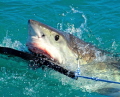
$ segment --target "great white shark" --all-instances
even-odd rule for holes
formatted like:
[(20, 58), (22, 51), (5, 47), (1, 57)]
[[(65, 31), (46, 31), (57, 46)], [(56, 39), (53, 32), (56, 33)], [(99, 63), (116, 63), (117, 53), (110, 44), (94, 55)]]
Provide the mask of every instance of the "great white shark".
[[(28, 35), (27, 46), (30, 51), (37, 54), (44, 54), (54, 62), (60, 66), (68, 70), (72, 71), (76, 71), (78, 68), (79, 67), (81, 71), (81, 75), (91, 76), (92, 77), (93, 76), (108, 80), (112, 80), (118, 82), (120, 82), (120, 59), (115, 57), (114, 57), (108, 53), (96, 47), (91, 44), (84, 41), (78, 38), (71, 34), (60, 31), (54, 28), (40, 22), (33, 20), (29, 20), (28, 23)], [(119, 84), (105, 83), (104, 84), (100, 84), (102, 85), (94, 90), (94, 91), (99, 93), (102, 94), (111, 96), (116, 97), (120, 97), (120, 86)], [(83, 83), (85, 82), (80, 82)]]

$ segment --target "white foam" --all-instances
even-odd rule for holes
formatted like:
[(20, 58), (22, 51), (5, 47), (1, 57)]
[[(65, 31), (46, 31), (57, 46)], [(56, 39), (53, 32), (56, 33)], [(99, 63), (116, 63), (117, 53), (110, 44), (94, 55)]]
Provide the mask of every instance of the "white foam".
[(82, 30), (88, 32), (87, 27), (87, 18), (85, 14), (83, 13), (85, 12), (80, 11), (75, 9), (74, 7), (70, 6), (72, 11), (74, 12), (72, 13), (78, 13), (83, 17), (84, 21), (85, 22), (81, 23), (80, 27), (81, 29)]
[(0, 44), (0, 46), (7, 47), (8, 47), (19, 50), (24, 50), (22, 51), (26, 50), (26, 46), (19, 41), (15, 40), (16, 41), (12, 41), (12, 39), (10, 37), (6, 36), (5, 36)]
[[(84, 32), (88, 32), (87, 27), (87, 18), (85, 14), (83, 14), (85, 13), (79, 10), (76, 10), (74, 7), (70, 6), (71, 9), (69, 9), (71, 10), (65, 13), (62, 13), (62, 16), (64, 16), (62, 22), (63, 23), (58, 23), (57, 26), (57, 28), (67, 33), (73, 34), (79, 36), (77, 37), (82, 38), (82, 33)], [(76, 27), (74, 23), (71, 23), (69, 22), (65, 24), (64, 22), (64, 18), (69, 16), (70, 13), (70, 15), (72, 14), (76, 15), (74, 14), (79, 15), (80, 18), (78, 18), (78, 20), (81, 19), (81, 17), (82, 17), (84, 21), (81, 23), (81, 21), (78, 25), (78, 27)], [(73, 19), (72, 18), (69, 19), (71, 20), (74, 22), (76, 21), (72, 20)], [(64, 29), (64, 26), (66, 26), (68, 27)]]

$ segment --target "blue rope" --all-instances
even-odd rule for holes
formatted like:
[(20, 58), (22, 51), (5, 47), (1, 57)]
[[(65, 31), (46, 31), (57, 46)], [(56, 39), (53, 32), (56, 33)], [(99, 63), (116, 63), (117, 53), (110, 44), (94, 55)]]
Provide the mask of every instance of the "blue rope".
[(111, 83), (120, 84), (120, 82), (117, 82), (108, 80), (100, 79), (96, 77), (81, 76), (80, 74), (80, 70), (79, 67), (75, 74), (76, 77), (79, 77), (87, 79), (91, 79), (91, 80), (104, 82)]

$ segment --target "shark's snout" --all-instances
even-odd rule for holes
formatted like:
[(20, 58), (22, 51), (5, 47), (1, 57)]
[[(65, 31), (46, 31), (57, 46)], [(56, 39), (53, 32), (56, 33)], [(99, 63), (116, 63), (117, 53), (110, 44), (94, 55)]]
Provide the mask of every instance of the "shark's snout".
[(41, 30), (38, 22), (30, 19), (29, 21), (28, 19), (28, 31), (29, 37), (40, 37), (41, 35)]
[(28, 19), (28, 24), (37, 24), (38, 22), (34, 20), (30, 19), (29, 21)]
[(32, 19), (28, 20), (28, 24), (29, 24), (33, 21), (31, 20)]
[(28, 19), (28, 29), (29, 35), (33, 36), (37, 36), (40, 37), (45, 36), (45, 33), (48, 33), (44, 30), (49, 28), (48, 27), (48, 26), (44, 24), (34, 20), (30, 19), (29, 21)]

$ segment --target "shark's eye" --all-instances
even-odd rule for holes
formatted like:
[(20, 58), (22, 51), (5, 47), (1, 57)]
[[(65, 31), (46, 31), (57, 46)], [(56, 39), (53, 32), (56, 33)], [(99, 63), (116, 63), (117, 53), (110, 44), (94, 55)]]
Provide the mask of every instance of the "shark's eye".
[(59, 35), (56, 35), (55, 38), (56, 41), (60, 40), (59, 39)]

